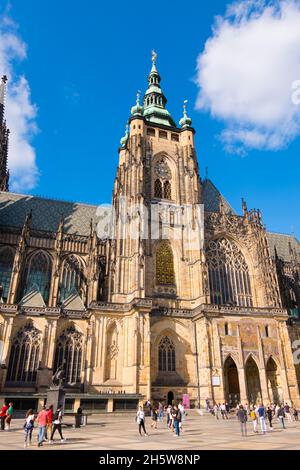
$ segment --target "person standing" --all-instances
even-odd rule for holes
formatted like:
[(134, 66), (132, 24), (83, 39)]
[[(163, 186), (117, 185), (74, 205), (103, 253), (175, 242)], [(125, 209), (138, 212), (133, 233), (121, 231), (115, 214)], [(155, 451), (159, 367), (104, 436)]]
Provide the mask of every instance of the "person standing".
[(40, 447), (43, 445), (46, 429), (48, 422), (48, 414), (45, 406), (43, 406), (41, 411), (39, 412), (37, 420), (38, 422), (38, 447)]
[(177, 406), (175, 405), (172, 412), (173, 422), (174, 427), (175, 431), (175, 436), (178, 437), (180, 436), (180, 428), (179, 424), (181, 420), (181, 415), (179, 410)]
[(158, 415), (157, 409), (154, 407), (153, 406), (152, 413), (152, 419), (151, 428), (153, 429), (157, 429), (157, 425)]
[(237, 413), (237, 418), (240, 424), (241, 434), (242, 436), (247, 437), (247, 412), (244, 408), (243, 405), (240, 405), (238, 410)]
[(206, 411), (210, 411), (210, 403), (208, 398), (207, 397), (205, 401), (206, 405)]
[(45, 435), (45, 440), (48, 441), (48, 432), (50, 438), (52, 431), (53, 413), (53, 405), (50, 405), (48, 409), (47, 410), (47, 425)]
[(220, 411), (219, 407), (217, 403), (216, 402), (213, 408), (214, 415), (217, 420), (219, 420), (219, 415)]
[(285, 429), (285, 422), (284, 424), (285, 412), (283, 406), (279, 406), (277, 412), (277, 416), (278, 420), (281, 424), (282, 428)]
[(285, 402), (284, 411), (284, 412), (287, 417), (289, 421), (292, 421), (292, 419), (290, 411), (290, 407), (287, 402), (286, 404)]
[(32, 435), (34, 427), (35, 416), (33, 410), (34, 409), (29, 409), (26, 414), (24, 426), (24, 430), (25, 434), (24, 439), (25, 439), (24, 444), (24, 448), (25, 448), (32, 444), (31, 443), (32, 439)]
[(263, 403), (261, 403), (257, 410), (258, 415), (260, 423), (261, 430), (264, 435), (265, 435), (267, 431), (266, 426), (266, 420), (265, 422), (266, 415), (266, 411), (264, 406)]
[(6, 421), (8, 407), (6, 403), (4, 402), (0, 413), (1, 423), (1, 430), (4, 431), (5, 427), (5, 419)]
[(269, 405), (266, 412), (266, 413), (269, 423), (270, 430), (274, 431), (273, 430), (272, 422), (273, 416), (273, 411), (271, 407)]
[(250, 418), (252, 421), (254, 434), (255, 433), (259, 432), (257, 431), (257, 427), (258, 421), (256, 411), (254, 407), (251, 407), (250, 412)]
[(223, 421), (225, 418), (228, 419), (228, 416), (226, 406), (224, 402), (220, 407), (222, 417)]
[(295, 407), (293, 412), (294, 420), (297, 421), (298, 421), (298, 411), (296, 407)]
[(178, 407), (180, 414), (180, 420), (179, 424), (180, 432), (181, 434), (183, 431), (183, 424), (185, 420), (185, 415), (186, 415), (184, 407), (184, 405), (180, 402), (178, 406)]
[(141, 431), (143, 428), (144, 435), (147, 436), (149, 436), (148, 435), (145, 428), (145, 413), (143, 410), (142, 406), (140, 406), (138, 411), (137, 413), (137, 417), (136, 419), (138, 424), (139, 434), (142, 435)]
[(6, 417), (5, 422), (5, 429), (6, 431), (10, 431), (10, 429), (13, 413), (13, 402), (9, 403), (9, 407), (8, 408)]
[(59, 405), (53, 417), (53, 426), (50, 440), (50, 444), (53, 444), (53, 438), (56, 431), (57, 429), (61, 438), (61, 442), (64, 443), (66, 439), (63, 437), (62, 432), (62, 407), (63, 406)]

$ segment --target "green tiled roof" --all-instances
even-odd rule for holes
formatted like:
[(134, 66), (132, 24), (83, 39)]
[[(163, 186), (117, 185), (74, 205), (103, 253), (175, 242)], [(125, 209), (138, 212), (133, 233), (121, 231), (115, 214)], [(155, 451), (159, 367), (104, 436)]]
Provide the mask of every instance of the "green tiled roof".
[(277, 251), (278, 256), (287, 262), (290, 262), (292, 258), (291, 250), (295, 250), (300, 260), (300, 244), (296, 237), (292, 235), (289, 235), (277, 233), (267, 232), (267, 235), (270, 247), (272, 257), (275, 257), (275, 246)]
[(66, 233), (88, 236), (90, 231), (90, 222), (92, 218), (97, 223), (96, 214), (97, 206), (49, 199), (28, 195), (24, 195), (6, 192), (0, 192), (0, 225), (4, 225), (14, 227), (22, 227), (27, 214), (32, 210), (32, 228), (38, 230), (56, 232), (58, 228), (61, 218), (65, 217), (65, 227), (64, 229)]

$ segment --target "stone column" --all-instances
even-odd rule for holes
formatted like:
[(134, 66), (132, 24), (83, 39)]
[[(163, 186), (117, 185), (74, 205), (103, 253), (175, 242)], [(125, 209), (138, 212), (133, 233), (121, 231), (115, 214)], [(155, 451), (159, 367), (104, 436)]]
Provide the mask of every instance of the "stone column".
[(259, 356), (260, 364), (259, 373), (261, 389), (262, 396), (262, 400), (265, 404), (270, 401), (270, 399), (268, 389), (266, 373), (264, 355), (259, 325), (256, 326), (257, 333), (257, 337)]
[(239, 384), (240, 390), (240, 401), (243, 402), (248, 402), (247, 393), (247, 387), (245, 373), (245, 369), (243, 353), (242, 342), (240, 334), (240, 329), (238, 324), (237, 326), (237, 340), (238, 348), (239, 352), (240, 362), (238, 369)]
[(4, 317), (3, 338), (2, 362), (2, 364), (6, 366), (6, 368), (4, 369), (0, 369), (0, 389), (1, 391), (4, 387), (5, 383), (7, 374), (7, 367), (8, 367), (10, 347), (12, 342), (12, 333), (14, 318), (14, 316), (7, 316), (9, 317)]

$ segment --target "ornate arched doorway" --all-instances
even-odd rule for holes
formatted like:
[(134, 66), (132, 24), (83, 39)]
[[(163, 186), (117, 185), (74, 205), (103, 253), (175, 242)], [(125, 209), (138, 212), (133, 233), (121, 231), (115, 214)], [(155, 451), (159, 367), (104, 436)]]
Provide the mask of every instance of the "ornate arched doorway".
[(249, 403), (257, 403), (262, 401), (262, 398), (260, 382), (259, 371), (256, 362), (251, 355), (247, 360), (245, 367), (245, 372), (247, 388), (247, 395)]
[(267, 382), (268, 386), (268, 390), (270, 401), (277, 404), (283, 401), (282, 393), (281, 380), (280, 371), (276, 363), (272, 357), (271, 356), (268, 360), (266, 367)]
[(229, 404), (230, 406), (234, 406), (240, 402), (240, 391), (238, 373), (237, 367), (234, 361), (230, 355), (226, 360), (224, 364), (224, 368), (225, 390), (225, 399)]

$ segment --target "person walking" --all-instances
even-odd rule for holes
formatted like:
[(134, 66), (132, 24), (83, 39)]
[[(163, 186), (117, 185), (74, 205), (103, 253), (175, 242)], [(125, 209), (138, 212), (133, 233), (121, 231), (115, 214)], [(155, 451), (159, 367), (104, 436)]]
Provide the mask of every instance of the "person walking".
[(219, 407), (217, 403), (215, 403), (213, 409), (214, 415), (217, 420), (219, 420), (219, 415), (220, 411)]
[(258, 419), (255, 408), (253, 407), (251, 407), (250, 412), (250, 418), (251, 420), (253, 425), (253, 429), (254, 433), (255, 433), (259, 432), (257, 430)]
[(57, 429), (61, 439), (61, 443), (63, 443), (67, 440), (63, 437), (62, 432), (62, 407), (63, 406), (59, 405), (53, 417), (53, 426), (50, 440), (50, 444), (53, 444), (53, 438), (56, 431)]
[(4, 431), (5, 427), (5, 422), (7, 415), (8, 406), (7, 406), (6, 402), (4, 402), (0, 413), (1, 423), (1, 430)]
[(9, 403), (9, 407), (8, 408), (6, 417), (5, 422), (5, 429), (6, 431), (10, 431), (10, 429), (13, 413), (13, 402)]
[(209, 413), (210, 409), (210, 403), (208, 398), (207, 397), (205, 401), (206, 405), (206, 411), (208, 411)]
[(228, 419), (228, 416), (225, 403), (224, 403), (220, 405), (220, 409), (222, 418), (223, 420)]
[(241, 434), (242, 436), (247, 437), (247, 412), (244, 408), (243, 405), (240, 405), (238, 410), (237, 413), (237, 418), (240, 424)]
[(184, 405), (180, 402), (178, 406), (178, 407), (180, 414), (180, 418), (181, 418), (179, 423), (180, 433), (183, 433), (183, 424), (185, 420), (186, 413), (184, 407)]
[(295, 407), (293, 412), (294, 420), (297, 421), (298, 421), (298, 411), (296, 407)]
[(175, 436), (178, 437), (180, 436), (180, 429), (179, 424), (181, 420), (181, 415), (179, 410), (177, 406), (175, 405), (172, 412), (173, 422), (174, 424)]
[(266, 414), (266, 410), (262, 402), (257, 409), (258, 416), (262, 433), (265, 435), (267, 431), (266, 426), (266, 420), (265, 422)]
[(285, 403), (284, 410), (285, 414), (289, 421), (292, 421), (292, 418), (290, 410), (290, 405), (289, 407), (288, 403)]
[(158, 412), (158, 420), (161, 422), (163, 422), (164, 414), (164, 408), (162, 403), (160, 402), (159, 401)]
[(49, 437), (50, 438), (52, 432), (53, 414), (53, 405), (50, 405), (48, 409), (47, 410), (47, 425), (45, 433), (45, 439), (47, 442)]
[(270, 430), (273, 431), (272, 421), (273, 419), (273, 411), (271, 407), (269, 405), (266, 411), (266, 413), (269, 423)]
[(149, 436), (148, 435), (145, 428), (145, 413), (143, 410), (142, 406), (140, 406), (138, 411), (136, 419), (138, 424), (139, 434), (142, 435), (141, 431), (143, 428), (144, 435), (147, 436)]
[(38, 447), (40, 447), (43, 445), (46, 429), (48, 422), (48, 414), (45, 406), (43, 406), (41, 411), (39, 412), (37, 420), (38, 422)]
[(227, 416), (228, 420), (229, 418), (230, 410), (230, 406), (228, 402), (226, 402), (225, 405)]
[(24, 426), (24, 434), (25, 432), (24, 441), (24, 448), (25, 448), (31, 445), (32, 441), (32, 435), (34, 427), (35, 416), (33, 410), (34, 409), (29, 409), (26, 414)]
[(154, 407), (153, 406), (152, 413), (152, 419), (151, 428), (153, 429), (157, 429), (158, 412), (156, 408)]
[(285, 415), (284, 407), (283, 406), (279, 406), (278, 410), (277, 411), (277, 416), (278, 420), (281, 424), (282, 428), (285, 429), (285, 425), (284, 421)]

